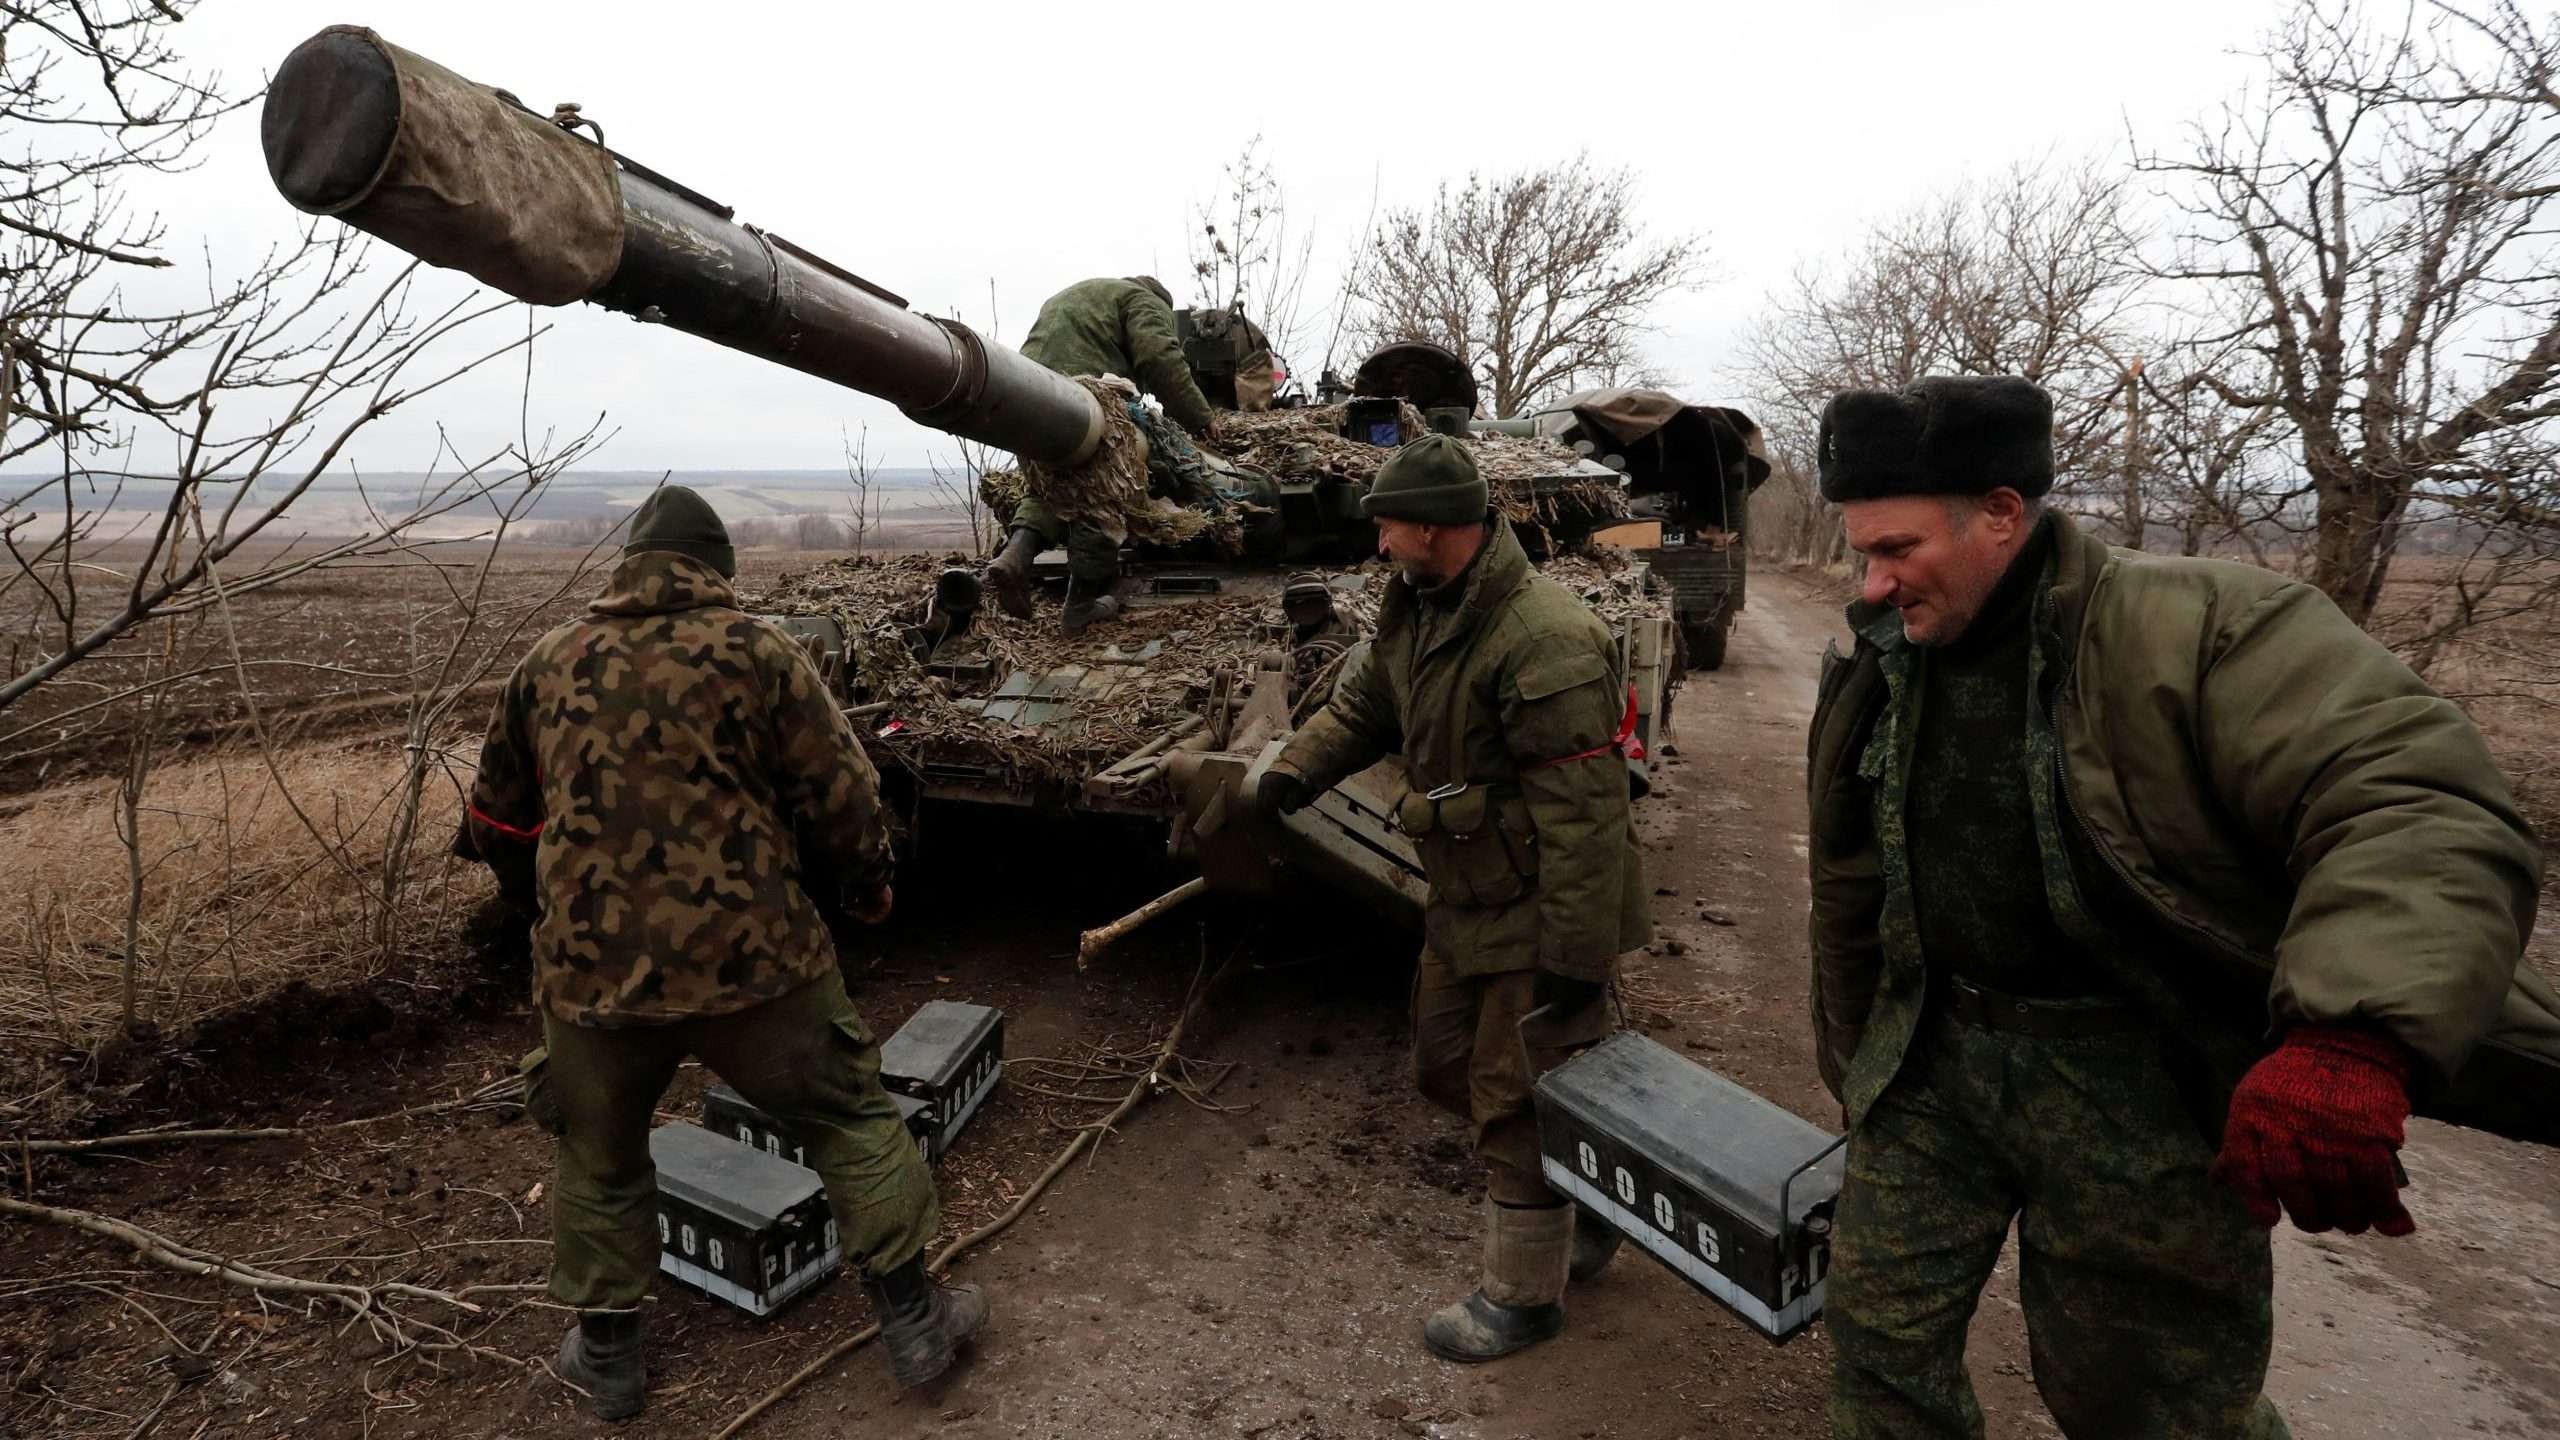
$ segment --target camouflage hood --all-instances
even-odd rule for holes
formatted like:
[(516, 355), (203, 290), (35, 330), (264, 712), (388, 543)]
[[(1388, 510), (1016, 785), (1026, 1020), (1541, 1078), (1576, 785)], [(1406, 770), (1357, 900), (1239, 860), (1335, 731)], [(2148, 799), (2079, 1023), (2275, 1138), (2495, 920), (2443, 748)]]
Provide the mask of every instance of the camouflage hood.
[(646, 551), (626, 556), (614, 569), (603, 592), (588, 606), (588, 613), (597, 616), (630, 617), (676, 613), (695, 609), (736, 606), (732, 586), (708, 562), (672, 551)]

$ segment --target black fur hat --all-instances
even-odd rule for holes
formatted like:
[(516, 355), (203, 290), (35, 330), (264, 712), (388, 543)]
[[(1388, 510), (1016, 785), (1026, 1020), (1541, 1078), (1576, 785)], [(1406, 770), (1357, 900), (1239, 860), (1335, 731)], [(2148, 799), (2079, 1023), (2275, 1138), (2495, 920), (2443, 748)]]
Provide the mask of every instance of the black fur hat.
[(2017, 377), (1924, 377), (1899, 394), (1874, 390), (1846, 391), (1832, 398), (1820, 418), (1819, 489), (1833, 503), (1911, 494), (1980, 495), (2005, 486), (2032, 500), (2048, 493), (2054, 478), (2051, 398), (2042, 388)]

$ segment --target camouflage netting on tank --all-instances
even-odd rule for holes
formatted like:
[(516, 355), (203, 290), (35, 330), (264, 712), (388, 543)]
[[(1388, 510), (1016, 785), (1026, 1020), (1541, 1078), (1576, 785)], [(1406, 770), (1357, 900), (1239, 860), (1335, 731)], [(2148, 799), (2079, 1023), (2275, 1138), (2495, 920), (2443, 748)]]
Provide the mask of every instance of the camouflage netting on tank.
[[(969, 631), (937, 653), (939, 661), (986, 662), (989, 680), (967, 683), (928, 673), (908, 647), (903, 626), (921, 618), (939, 572), (965, 557), (908, 555), (881, 560), (835, 561), (790, 575), (747, 603), (759, 613), (827, 614), (845, 629), (857, 701), (887, 703), (888, 712), (865, 720), (875, 736), (874, 757), (914, 766), (949, 757), (1002, 766), (1020, 783), (1078, 782), (1194, 716), (1220, 667), (1249, 673), (1259, 655), (1286, 650), (1278, 597), (1206, 596), (1174, 606), (1134, 608), (1122, 621), (1072, 637), (1059, 633), (1057, 609), (1044, 603), (1029, 620), (1014, 620), (990, 605), (979, 610)], [(1036, 727), (989, 719), (976, 706), (1014, 673), (1043, 676), (1080, 668), (1109, 684), (1078, 694), (1070, 723)], [(1134, 658), (1153, 641), (1163, 648), (1140, 663)]]
[[(1076, 783), (1202, 714), (1217, 671), (1250, 676), (1260, 659), (1285, 653), (1288, 640), (1277, 595), (1198, 597), (1179, 604), (1134, 606), (1122, 621), (1071, 637), (1059, 633), (1055, 608), (1044, 603), (1029, 620), (1014, 620), (989, 605), (937, 659), (987, 663), (988, 679), (964, 682), (929, 673), (909, 649), (904, 628), (921, 620), (942, 569), (972, 563), (959, 555), (835, 560), (792, 574), (743, 603), (755, 613), (826, 614), (845, 629), (856, 700), (890, 707), (861, 721), (876, 759), (917, 769), (939, 759), (1001, 767), (1017, 784)], [(1049, 675), (1080, 669), (1110, 682), (1077, 694), (1072, 723), (1034, 727), (989, 718), (977, 706), (1012, 674)], [(1612, 624), (1643, 606), (1633, 584), (1632, 562), (1621, 552), (1602, 548), (1551, 559), (1540, 570), (1575, 592)], [(1359, 572), (1365, 584), (1355, 612), (1374, 616), (1391, 572), (1374, 561)], [(1135, 658), (1153, 643), (1162, 649), (1141, 661)]]
[[(1149, 494), (1147, 441), (1126, 408), (1137, 392), (1117, 377), (1079, 377), (1077, 381), (1096, 397), (1104, 418), (1104, 434), (1095, 456), (1072, 468), (1025, 461), (1016, 469), (987, 475), (990, 502), (1003, 501), (999, 513), (1009, 514), (1020, 497), (1045, 501), (1065, 521), (1091, 523), (1107, 533), (1159, 545), (1179, 547), (1213, 530), (1212, 517)], [(1216, 536), (1221, 552), (1232, 553), (1241, 548), (1240, 528), (1230, 519)]]
[[(1218, 554), (1234, 555), (1242, 550), (1242, 530), (1233, 513), (1212, 517), (1147, 494), (1143, 439), (1120, 406), (1127, 396), (1109, 381), (1081, 380), (1103, 400), (1111, 427), (1098, 458), (1072, 471), (1036, 465), (992, 471), (982, 477), (981, 491), (992, 513), (1008, 520), (1024, 495), (1041, 497), (1069, 518), (1097, 518), (1106, 530), (1172, 548), (1206, 535)], [(1287, 480), (1330, 477), (1365, 486), (1392, 451), (1338, 434), (1348, 407), (1337, 405), (1249, 413), (1220, 412), (1200, 448), (1234, 464)], [(1492, 492), (1493, 509), (1520, 526), (1546, 529), (1568, 510), (1585, 519), (1626, 516), (1625, 497), (1616, 478), (1577, 474), (1582, 457), (1550, 439), (1477, 434), (1466, 439)], [(1401, 420), (1407, 435), (1424, 433), (1425, 419), (1411, 403), (1403, 403)]]
[[(1261, 466), (1281, 478), (1325, 474), (1367, 484), (1394, 453), (1339, 433), (1345, 405), (1312, 405), (1301, 410), (1268, 410), (1255, 416), (1224, 410), (1208, 432), (1208, 446), (1240, 465)], [(1467, 445), (1495, 495), (1495, 505), (1519, 505), (1530, 481), (1568, 474), (1583, 458), (1556, 442), (1530, 436), (1467, 436)], [(1615, 499), (1616, 477), (1592, 477), (1568, 483), (1611, 498), (1602, 507), (1623, 516), (1627, 506)], [(1412, 405), (1404, 405), (1403, 422), (1407, 436), (1422, 436), (1424, 415)]]

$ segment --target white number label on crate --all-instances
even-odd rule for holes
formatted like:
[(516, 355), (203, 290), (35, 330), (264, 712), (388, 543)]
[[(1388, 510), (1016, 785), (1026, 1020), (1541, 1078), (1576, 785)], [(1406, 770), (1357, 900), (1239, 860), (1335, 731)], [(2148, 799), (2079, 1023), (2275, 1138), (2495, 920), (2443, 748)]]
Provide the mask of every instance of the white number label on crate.
[(679, 1247), (682, 1254), (689, 1258), (694, 1257), (698, 1250), (698, 1236), (695, 1227), (689, 1223), (681, 1226), (679, 1230)]
[(666, 1214), (662, 1212), (657, 1215), (657, 1227), (662, 1248), (670, 1240), (670, 1223)]
[(1586, 1178), (1596, 1181), (1600, 1175), (1598, 1156), (1590, 1143), (1586, 1141), (1577, 1141), (1577, 1157), (1581, 1168)]
[(1622, 1166), (1615, 1168), (1614, 1178), (1617, 1195), (1623, 1204), (1630, 1205), (1636, 1204), (1637, 1188), (1635, 1178), (1628, 1169)]
[(1712, 1263), (1720, 1263), (1720, 1247), (1715, 1231), (1707, 1224), (1702, 1222), (1697, 1225), (1697, 1247), (1703, 1258)]
[(708, 1265), (713, 1271), (725, 1270), (726, 1264), (725, 1249), (721, 1240), (714, 1236), (708, 1242)]
[(1671, 1198), (1667, 1195), (1657, 1191), (1652, 1198), (1652, 1205), (1655, 1222), (1666, 1233), (1672, 1233), (1676, 1231), (1677, 1218)]

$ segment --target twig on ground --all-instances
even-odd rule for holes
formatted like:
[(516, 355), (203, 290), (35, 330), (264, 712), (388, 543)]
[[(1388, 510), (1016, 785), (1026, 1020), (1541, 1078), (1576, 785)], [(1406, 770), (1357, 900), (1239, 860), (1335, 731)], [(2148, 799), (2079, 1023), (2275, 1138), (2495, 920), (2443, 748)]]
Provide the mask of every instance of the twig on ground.
[(262, 1295), (289, 1294), (330, 1301), (347, 1310), (349, 1328), (361, 1321), (396, 1354), (414, 1351), (467, 1354), (527, 1370), (529, 1363), (469, 1341), (444, 1326), (390, 1308), (389, 1300), (396, 1298), (442, 1304), (476, 1316), (482, 1307), (451, 1293), (396, 1281), (369, 1286), (306, 1280), (253, 1266), (185, 1243), (127, 1221), (89, 1211), (0, 1198), (0, 1213), (71, 1228), (132, 1247), (140, 1258), (172, 1270), (237, 1285)]

